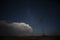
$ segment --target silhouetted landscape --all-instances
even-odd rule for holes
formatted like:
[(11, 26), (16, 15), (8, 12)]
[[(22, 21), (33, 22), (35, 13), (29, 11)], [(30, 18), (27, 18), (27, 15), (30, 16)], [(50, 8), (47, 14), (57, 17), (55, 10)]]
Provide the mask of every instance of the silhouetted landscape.
[(0, 36), (0, 40), (2, 39), (3, 40), (60, 40), (60, 36)]

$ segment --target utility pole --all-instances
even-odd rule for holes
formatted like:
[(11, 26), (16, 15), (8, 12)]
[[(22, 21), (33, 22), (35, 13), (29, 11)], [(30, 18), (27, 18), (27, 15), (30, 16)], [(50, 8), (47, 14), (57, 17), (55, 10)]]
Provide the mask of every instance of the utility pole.
[(42, 36), (44, 36), (45, 35), (44, 30), (44, 16), (41, 16), (40, 18), (40, 22), (42, 26)]

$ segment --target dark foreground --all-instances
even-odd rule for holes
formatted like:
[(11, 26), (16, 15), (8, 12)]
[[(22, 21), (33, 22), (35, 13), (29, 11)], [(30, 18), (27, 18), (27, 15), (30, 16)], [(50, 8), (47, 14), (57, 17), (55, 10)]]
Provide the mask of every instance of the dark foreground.
[(60, 40), (60, 36), (0, 36), (0, 40)]

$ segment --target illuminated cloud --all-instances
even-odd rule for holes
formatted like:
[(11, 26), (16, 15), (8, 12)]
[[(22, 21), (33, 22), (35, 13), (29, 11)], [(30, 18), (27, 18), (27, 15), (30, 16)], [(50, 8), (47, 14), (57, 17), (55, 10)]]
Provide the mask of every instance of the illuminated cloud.
[(28, 25), (30, 24), (22, 23), (18, 23), (14, 22), (10, 24), (7, 25), (13, 26), (15, 29), (20, 29), (21, 31), (25, 31), (32, 32), (33, 31), (31, 26)]
[(13, 35), (25, 35), (29, 33), (33, 32), (33, 30), (31, 26), (30, 25), (23, 22), (20, 23), (16, 22), (8, 23), (5, 21), (0, 21), (0, 36), (1, 34), (4, 35), (8, 35), (12, 34)]

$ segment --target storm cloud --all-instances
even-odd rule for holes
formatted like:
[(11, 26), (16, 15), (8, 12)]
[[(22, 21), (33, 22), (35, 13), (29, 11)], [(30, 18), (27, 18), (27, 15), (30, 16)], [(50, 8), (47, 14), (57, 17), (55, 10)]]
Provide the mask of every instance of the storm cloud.
[(0, 21), (0, 35), (4, 35), (2, 36), (7, 35), (27, 35), (33, 32), (33, 30), (31, 26), (30, 25), (23, 22), (18, 22), (20, 23), (16, 22), (9, 23), (5, 21)]

